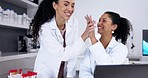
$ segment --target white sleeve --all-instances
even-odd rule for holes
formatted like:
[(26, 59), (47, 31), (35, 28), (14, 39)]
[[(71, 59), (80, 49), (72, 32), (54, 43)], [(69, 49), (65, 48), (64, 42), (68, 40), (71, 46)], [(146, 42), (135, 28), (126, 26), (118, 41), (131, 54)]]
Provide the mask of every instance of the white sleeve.
[[(58, 40), (52, 32), (52, 29), (51, 29), (44, 27), (43, 27), (41, 32), (40, 33), (40, 46), (43, 47), (46, 52), (45, 54), (50, 55), (57, 56), (55, 57), (60, 57), (63, 61), (67, 61), (76, 57), (80, 54), (81, 54), (81, 51), (80, 51), (85, 45), (85, 44), (81, 37), (78, 36), (77, 32), (73, 35), (74, 34), (70, 34), (76, 37), (75, 38), (73, 44), (69, 45), (64, 48), (63, 46)], [(72, 29), (72, 31), (75, 30), (77, 31), (78, 29)]]
[(94, 78), (93, 75), (92, 69), (91, 66), (91, 62), (89, 50), (87, 49), (85, 53), (84, 58), (81, 64), (80, 64), (79, 77), (80, 78)]
[(71, 60), (69, 60), (67, 66), (67, 78), (73, 78), (76, 74), (76, 68), (77, 58)]
[(74, 38), (73, 44), (71, 45), (66, 46), (65, 49), (64, 54), (62, 59), (63, 61), (72, 60), (70, 59), (75, 58), (81, 54), (83, 52), (80, 50), (85, 49), (85, 43), (81, 37), (80, 35), (79, 37), (78, 30), (78, 22), (76, 18), (73, 18), (71, 21), (71, 22), (73, 26), (71, 27), (73, 27), (72, 30), (73, 31), (75, 31), (70, 35), (74, 34), (75, 37)]
[(98, 42), (90, 47), (89, 48), (92, 54), (96, 60), (96, 62), (98, 65), (102, 65), (115, 64), (123, 64), (123, 63), (125, 60), (127, 56), (128, 51), (126, 47), (126, 46), (123, 45), (119, 43), (118, 45), (113, 48), (112, 49), (112, 53), (108, 54), (100, 41), (98, 41)]

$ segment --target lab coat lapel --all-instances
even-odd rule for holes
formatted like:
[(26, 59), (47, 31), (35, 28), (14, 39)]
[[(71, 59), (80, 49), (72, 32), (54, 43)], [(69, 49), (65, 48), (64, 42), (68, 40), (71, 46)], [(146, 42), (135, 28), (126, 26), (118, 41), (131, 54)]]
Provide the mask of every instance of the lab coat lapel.
[(117, 45), (117, 42), (113, 36), (109, 44), (106, 49), (106, 51), (109, 55), (111, 53), (113, 48)]
[[(69, 34), (71, 31), (71, 26), (72, 24), (71, 23), (67, 21), (66, 24), (66, 35), (65, 40), (67, 38)], [(66, 41), (67, 41), (68, 40), (66, 40)]]
[(61, 43), (64, 41), (62, 36), (57, 26), (55, 19), (55, 16), (51, 21), (50, 26), (52, 30), (52, 32), (56, 39)]
[[(51, 21), (50, 26), (52, 30), (52, 32), (59, 42), (62, 44), (63, 42), (64, 41), (62, 36), (57, 26), (55, 19), (55, 16)], [(70, 33), (72, 29), (72, 23), (70, 21), (66, 21), (66, 32), (65, 39), (68, 39), (67, 38)], [(67, 41), (68, 40), (66, 40), (66, 41)]]

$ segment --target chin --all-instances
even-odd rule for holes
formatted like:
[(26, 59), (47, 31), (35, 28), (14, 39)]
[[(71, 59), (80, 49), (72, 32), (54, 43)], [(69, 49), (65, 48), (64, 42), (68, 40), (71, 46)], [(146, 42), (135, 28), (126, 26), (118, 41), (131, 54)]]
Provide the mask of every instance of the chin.
[(69, 20), (71, 16), (67, 17), (64, 19)]
[(100, 33), (99, 29), (97, 32)]

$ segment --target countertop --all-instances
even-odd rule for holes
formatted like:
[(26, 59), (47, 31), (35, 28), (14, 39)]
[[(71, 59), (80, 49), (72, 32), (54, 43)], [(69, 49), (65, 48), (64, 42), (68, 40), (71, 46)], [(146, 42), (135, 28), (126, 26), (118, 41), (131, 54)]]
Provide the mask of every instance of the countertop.
[(12, 52), (10, 53), (2, 53), (2, 56), (0, 56), (0, 62), (2, 62), (12, 60), (24, 58), (36, 57), (37, 53), (38, 52), (30, 53), (25, 52), (27, 53), (22, 53)]

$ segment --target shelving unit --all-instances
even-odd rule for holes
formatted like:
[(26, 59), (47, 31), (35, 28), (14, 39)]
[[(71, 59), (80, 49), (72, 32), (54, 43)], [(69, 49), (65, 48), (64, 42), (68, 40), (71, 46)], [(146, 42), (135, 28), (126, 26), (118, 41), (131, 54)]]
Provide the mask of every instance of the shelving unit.
[[(23, 22), (25, 21), (22, 22), (23, 24), (20, 23), (20, 21), (18, 21), (14, 20), (14, 22), (11, 20), (3, 20), (3, 17), (1, 22), (1, 19), (0, 22), (0, 34), (1, 38), (0, 40), (1, 40), (0, 44), (1, 42), (0, 48), (2, 52), (2, 53), (17, 52), (18, 47), (16, 46), (18, 46), (17, 42), (18, 44), (17, 38), (20, 36), (25, 36), (25, 35), (27, 31), (28, 28), (29, 30), (29, 26), (28, 22), (27, 24), (28, 20), (25, 25)], [(21, 14), (26, 13), (28, 15), (29, 19), (32, 19), (34, 17), (34, 13), (35, 14), (38, 7), (38, 4), (32, 2), (28, 0), (1, 0), (0, 2), (2, 2), (0, 6), (6, 11), (8, 7), (8, 10), (10, 7), (10, 10), (14, 10), (17, 14), (18, 12), (18, 15), (23, 15)], [(19, 18), (18, 20), (20, 20)], [(5, 45), (2, 45), (3, 44)]]
[[(8, 0), (1, 0), (7, 2), (11, 4), (18, 5), (16, 6), (21, 7), (27, 9), (27, 15), (31, 18), (33, 18), (36, 11), (38, 7), (38, 5), (28, 0), (10, 0), (12, 1)], [(0, 20), (0, 26), (14, 27), (18, 28), (29, 29), (29, 26), (18, 25), (9, 23), (1, 22)]]
[(0, 26), (3, 26), (16, 28), (29, 29), (29, 26), (19, 25), (14, 24), (6, 23), (0, 21)]
[[(14, 22), (12, 22), (0, 21), (0, 34), (1, 38), (0, 40), (1, 45), (0, 45), (2, 53), (4, 53), (1, 55), (7, 54), (5, 53), (11, 54), (12, 52), (17, 53), (17, 38), (20, 36), (26, 35), (25, 34), (27, 30), (25, 29), (29, 29), (29, 27), (27, 23), (26, 26), (18, 24), (17, 24)], [(0, 78), (7, 78), (8, 72), (9, 71), (7, 70), (20, 68), (28, 70), (33, 69), (34, 63), (37, 53), (29, 53), (25, 54), (20, 54), (16, 55), (2, 56), (0, 58), (0, 69), (4, 71), (0, 71)], [(26, 10), (22, 12), (28, 13), (26, 14), (31, 18), (33, 18), (35, 13), (36, 13), (36, 11), (38, 7), (38, 5), (34, 3), (27, 0), (0, 0), (1, 1), (2, 1), (4, 5), (0, 5), (3, 7), (4, 6), (6, 7), (7, 5), (8, 8), (12, 6), (14, 9), (14, 10), (17, 9), (16, 13), (17, 12), (20, 11), (21, 13), (21, 10), (20, 9), (24, 10), (24, 9)], [(11, 6), (9, 6), (10, 4)], [(19, 7), (19, 10), (18, 9)]]
[(3, 1), (16, 5), (20, 7), (25, 8), (27, 9), (27, 13), (30, 18), (33, 18), (36, 11), (38, 7), (38, 5), (28, 0), (10, 0), (12, 1), (8, 0), (3, 0)]

